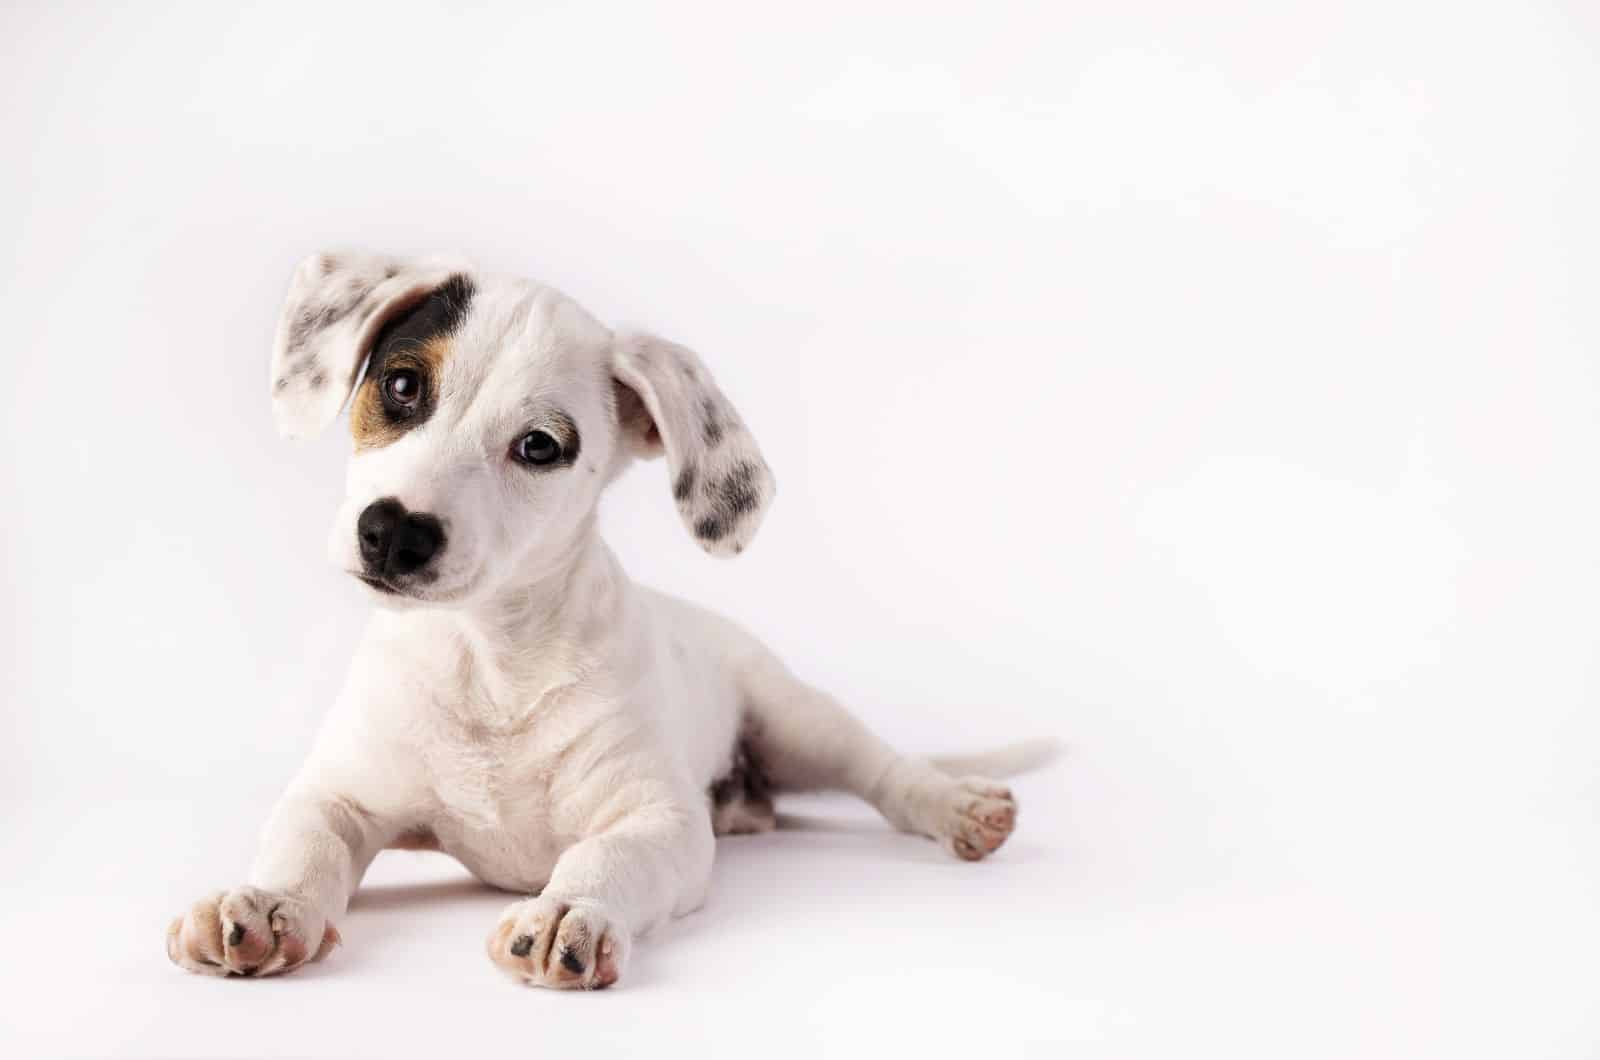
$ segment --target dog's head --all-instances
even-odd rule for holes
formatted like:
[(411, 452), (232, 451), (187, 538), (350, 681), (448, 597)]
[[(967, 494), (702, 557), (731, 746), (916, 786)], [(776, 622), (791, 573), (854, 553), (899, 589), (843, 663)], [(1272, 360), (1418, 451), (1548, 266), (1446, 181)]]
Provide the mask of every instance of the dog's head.
[(672, 495), (688, 529), (704, 549), (719, 556), (740, 552), (753, 535), (774, 492), (773, 478), (748, 430), (694, 352), (648, 335), (614, 333), (561, 293), (528, 281), (482, 274), (458, 262), (405, 260), (358, 254), (320, 254), (303, 261), (294, 274), (275, 338), (271, 378), (275, 416), (284, 434), (302, 438), (322, 431), (349, 399), (353, 447), (344, 502), (331, 535), (334, 560), (388, 600), (458, 604), (489, 594), (509, 579), (555, 571), (591, 529), (599, 493), (632, 459), (666, 454)]

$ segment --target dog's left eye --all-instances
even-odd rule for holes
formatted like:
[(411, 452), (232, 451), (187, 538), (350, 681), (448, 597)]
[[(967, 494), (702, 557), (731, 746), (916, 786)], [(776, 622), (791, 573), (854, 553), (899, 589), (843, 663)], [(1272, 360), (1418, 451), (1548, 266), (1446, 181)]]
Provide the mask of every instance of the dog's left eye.
[(561, 456), (561, 447), (559, 442), (545, 431), (535, 430), (519, 438), (512, 447), (513, 457), (526, 464), (536, 466), (545, 466), (556, 462)]

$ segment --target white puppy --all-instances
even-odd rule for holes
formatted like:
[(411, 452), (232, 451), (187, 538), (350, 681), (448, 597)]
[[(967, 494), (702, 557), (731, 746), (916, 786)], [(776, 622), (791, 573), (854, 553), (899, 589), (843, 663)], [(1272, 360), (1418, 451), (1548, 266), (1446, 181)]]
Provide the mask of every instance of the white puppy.
[(751, 540), (775, 489), (752, 435), (694, 352), (647, 335), (613, 333), (559, 292), (524, 280), (484, 275), (458, 263), (318, 254), (297, 268), (277, 332), (271, 376), (275, 413), (285, 434), (304, 437), (324, 429), (350, 397), (354, 445), (346, 499), (331, 536), (335, 561), (370, 588), (379, 605), (344, 688), (304, 767), (271, 816), (249, 884), (203, 899), (168, 929), (170, 959), (201, 974), (282, 973), (321, 956), (339, 940), (334, 926), (372, 859), (383, 848), (442, 849), (490, 884), (527, 896), (509, 907), (488, 937), (489, 958), (520, 981), (552, 987), (607, 987), (623, 973), (634, 936), (703, 902), (717, 834), (771, 829), (774, 791), (841, 788), (868, 800), (896, 827), (934, 838), (963, 859), (981, 859), (1002, 844), (1016, 820), (1012, 795), (997, 782), (950, 773), (1016, 765), (1017, 754), (931, 762), (898, 756), (826, 695), (796, 680), (760, 643), (724, 619), (632, 584), (595, 531), (598, 495), (635, 458), (666, 454), (672, 494), (687, 528), (708, 553), (735, 555)]

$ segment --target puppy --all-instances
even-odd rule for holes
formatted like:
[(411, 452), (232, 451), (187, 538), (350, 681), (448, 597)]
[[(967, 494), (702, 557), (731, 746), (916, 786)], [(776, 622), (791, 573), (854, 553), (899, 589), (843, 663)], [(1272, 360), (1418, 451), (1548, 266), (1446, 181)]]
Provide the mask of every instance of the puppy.
[(774, 792), (839, 788), (865, 798), (895, 827), (933, 838), (961, 859), (979, 860), (1002, 845), (1017, 817), (1011, 792), (993, 780), (955, 775), (979, 765), (1006, 770), (1018, 754), (927, 762), (898, 755), (825, 694), (795, 679), (766, 648), (727, 620), (633, 584), (595, 532), (599, 493), (635, 459), (666, 455), (671, 494), (688, 532), (710, 554), (730, 557), (747, 547), (774, 495), (774, 480), (749, 430), (694, 352), (650, 335), (610, 331), (563, 294), (532, 282), (478, 273), (461, 263), (322, 253), (297, 267), (277, 329), (270, 374), (275, 416), (283, 433), (298, 438), (322, 431), (349, 400), (354, 452), (330, 544), (334, 561), (367, 588), (378, 606), (344, 686), (304, 766), (272, 813), (248, 884), (202, 899), (168, 928), (167, 953), (181, 967), (204, 974), (272, 975), (320, 958), (340, 940), (335, 926), (371, 860), (384, 848), (443, 850), (491, 885), (521, 894), (488, 933), (488, 958), (519, 982), (555, 988), (604, 988), (624, 975), (634, 937), (704, 901), (716, 835), (772, 829)]

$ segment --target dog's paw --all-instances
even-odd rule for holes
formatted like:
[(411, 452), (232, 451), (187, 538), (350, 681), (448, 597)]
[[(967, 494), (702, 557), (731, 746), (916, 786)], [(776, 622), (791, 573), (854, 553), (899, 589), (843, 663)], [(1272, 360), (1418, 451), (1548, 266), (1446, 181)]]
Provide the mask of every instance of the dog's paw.
[(325, 956), (340, 940), (337, 930), (318, 911), (299, 899), (250, 887), (243, 887), (213, 895), (194, 904), (187, 914), (174, 919), (167, 932), (167, 953), (173, 962), (190, 971), (211, 975), (265, 976), (285, 972)]
[(541, 896), (517, 902), (507, 909), (486, 944), (493, 963), (518, 980), (533, 985), (570, 989), (601, 989), (616, 982), (624, 965), (630, 940), (626, 929), (606, 914), (602, 906), (591, 902), (565, 902), (552, 897)]
[(966, 860), (979, 860), (992, 853), (1002, 845), (1014, 829), (1017, 809), (1013, 795), (1005, 785), (979, 777), (966, 777), (952, 782), (941, 796), (944, 803), (938, 814), (932, 835), (955, 855)]

